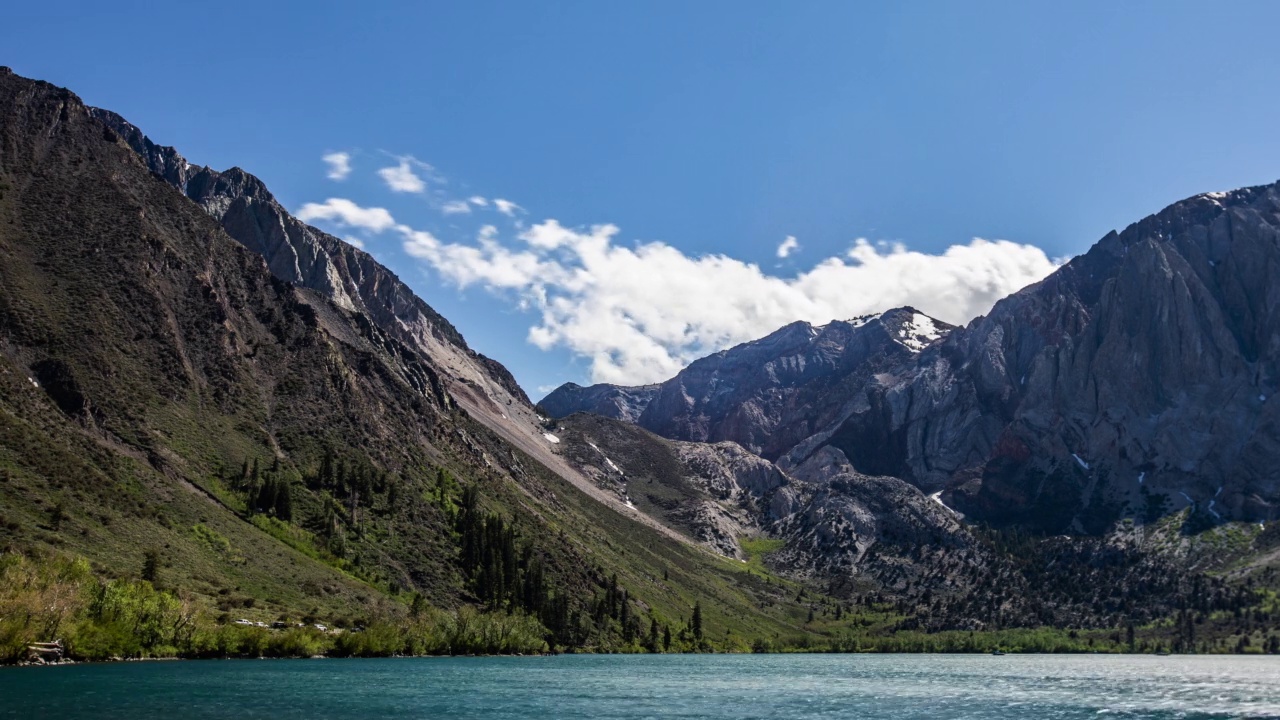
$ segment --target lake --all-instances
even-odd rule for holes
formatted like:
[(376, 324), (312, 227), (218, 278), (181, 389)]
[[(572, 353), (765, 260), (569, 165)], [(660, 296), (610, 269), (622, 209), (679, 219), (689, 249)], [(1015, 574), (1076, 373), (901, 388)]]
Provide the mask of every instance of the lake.
[(674, 718), (1095, 718), (1101, 715), (1140, 718), (1280, 717), (1280, 657), (1199, 656), (893, 655), (662, 655), (352, 660), (265, 660), (150, 662), (0, 669), (0, 717), (99, 718), (109, 717), (230, 718)]

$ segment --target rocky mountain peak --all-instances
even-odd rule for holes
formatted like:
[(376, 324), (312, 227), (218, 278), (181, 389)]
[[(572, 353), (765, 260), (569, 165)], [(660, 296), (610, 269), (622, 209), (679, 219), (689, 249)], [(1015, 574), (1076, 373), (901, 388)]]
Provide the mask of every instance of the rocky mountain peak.
[(276, 278), (316, 291), (346, 311), (365, 313), (381, 331), (435, 359), (443, 374), (466, 387), (458, 392), (470, 399), (478, 390), (485, 406), (529, 405), (528, 398), (505, 367), (472, 351), (455, 327), (414, 294), (397, 276), (360, 249), (298, 220), (279, 204), (261, 180), (237, 166), (224, 171), (191, 165), (174, 148), (154, 143), (135, 126), (114, 112), (92, 108), (90, 114), (120, 135), (151, 170), (215, 217), (231, 237), (263, 256)]
[(848, 320), (837, 320), (818, 326), (799, 320), (763, 337), (698, 359), (665, 383), (639, 387), (596, 385), (585, 388), (570, 383), (557, 389), (538, 405), (555, 418), (584, 410), (631, 422), (670, 439), (708, 442), (733, 441), (768, 459), (776, 458), (802, 440), (831, 426), (846, 415), (848, 396), (886, 368), (912, 356), (948, 334), (954, 328), (908, 306)]

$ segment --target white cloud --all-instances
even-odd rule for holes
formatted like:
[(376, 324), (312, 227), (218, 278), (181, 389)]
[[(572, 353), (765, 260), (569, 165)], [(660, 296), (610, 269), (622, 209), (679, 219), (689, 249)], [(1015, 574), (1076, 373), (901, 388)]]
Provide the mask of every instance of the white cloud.
[(570, 229), (552, 218), (523, 229), (513, 238), (500, 239), (497, 227), (485, 225), (471, 242), (445, 242), (430, 233), (392, 222), (383, 209), (337, 209), (332, 199), (319, 208), (346, 223), (361, 217), (380, 227), (393, 227), (402, 237), (404, 250), (459, 287), (479, 286), (537, 314), (526, 339), (541, 349), (562, 347), (590, 362), (591, 381), (637, 384), (668, 379), (695, 358), (759, 337), (798, 319), (818, 324), (907, 305), (957, 325), (989, 310), (996, 300), (1044, 277), (1058, 266), (1037, 247), (1000, 240), (974, 239), (934, 255), (858, 238), (844, 255), (827, 258), (794, 277), (772, 276), (756, 265), (723, 255), (690, 256), (662, 242), (617, 244), (618, 228), (609, 224)]
[(471, 206), (467, 201), (461, 200), (446, 201), (440, 208), (441, 212), (447, 215), (458, 214), (469, 214), (471, 211)]
[(405, 193), (423, 193), (427, 187), (425, 181), (415, 173), (411, 166), (412, 158), (406, 157), (400, 157), (397, 166), (381, 168), (377, 172), (391, 191)]
[(343, 239), (349, 244), (356, 248), (360, 249), (364, 249), (365, 245), (364, 241), (358, 238), (354, 237), (347, 237)]
[(523, 236), (534, 254), (554, 254), (566, 280), (535, 278), (526, 289), (541, 313), (541, 322), (530, 329), (529, 340), (544, 350), (558, 345), (590, 360), (591, 381), (635, 384), (665, 380), (697, 357), (762, 336), (798, 318), (818, 324), (910, 304), (947, 322), (962, 323), (989, 310), (996, 300), (1047, 275), (1055, 266), (1039, 248), (1010, 242), (975, 239), (968, 244), (951, 246), (938, 256), (910, 251), (898, 245), (881, 250), (859, 239), (845, 258), (828, 258), (795, 278), (771, 277), (757, 266), (722, 255), (691, 257), (666, 244), (654, 242), (627, 248), (613, 244), (618, 229), (605, 225), (585, 231), (566, 230), (552, 220), (531, 227)]
[(794, 252), (800, 249), (800, 245), (794, 236), (787, 236), (781, 244), (777, 247), (776, 254), (778, 258), (785, 259)]
[(499, 212), (509, 217), (513, 217), (518, 211), (523, 213), (523, 208), (515, 203), (506, 199), (494, 198), (493, 203)]
[(483, 196), (476, 195), (467, 199), (472, 204), (481, 207), (487, 207), (489, 203), (487, 199)]
[(342, 198), (329, 198), (323, 203), (307, 203), (294, 214), (304, 222), (311, 222), (315, 220), (325, 220), (349, 227), (365, 229), (375, 233), (389, 229), (395, 225), (394, 219), (386, 209), (377, 207), (367, 208), (359, 206), (350, 200)]
[(326, 174), (329, 179), (337, 181), (343, 181), (351, 172), (352, 168), (350, 162), (351, 157), (349, 153), (345, 152), (332, 152), (322, 156), (322, 160), (329, 166), (328, 170)]

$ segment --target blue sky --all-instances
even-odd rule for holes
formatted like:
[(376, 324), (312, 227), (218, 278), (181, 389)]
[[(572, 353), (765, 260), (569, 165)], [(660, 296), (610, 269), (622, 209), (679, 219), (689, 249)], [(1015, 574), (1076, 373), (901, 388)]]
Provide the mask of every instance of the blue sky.
[[(1280, 94), (1274, 93), (1280, 3), (947, 3), (757, 2), (173, 3), (167, 8), (118, 2), (15, 7), (0, 28), (0, 65), (71, 88), (90, 103), (113, 109), (200, 165), (243, 167), (261, 177), (284, 204), (336, 234), (357, 239), (456, 325), (476, 348), (504, 362), (532, 395), (566, 380), (648, 381), (663, 377), (696, 355), (767, 332), (791, 318), (817, 322), (910, 302), (949, 321), (966, 319), (1104, 235), (1185, 196), (1280, 178)], [(394, 191), (379, 171), (403, 165), (424, 183), (420, 191)], [(393, 225), (334, 210), (331, 197), (358, 209), (383, 208)], [(347, 153), (350, 174), (333, 181), (322, 155)], [(494, 208), (498, 197), (519, 204), (507, 215)], [(465, 214), (444, 212), (475, 195)], [(786, 237), (798, 247), (779, 258)]]

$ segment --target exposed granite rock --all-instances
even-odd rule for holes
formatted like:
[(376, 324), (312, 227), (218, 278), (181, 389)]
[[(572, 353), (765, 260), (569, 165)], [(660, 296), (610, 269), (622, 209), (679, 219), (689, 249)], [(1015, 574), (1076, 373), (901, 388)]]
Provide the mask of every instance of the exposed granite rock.
[(932, 553), (954, 552), (974, 547), (973, 539), (952, 512), (910, 484), (896, 478), (868, 476), (858, 472), (840, 450), (828, 446), (815, 453), (789, 475), (801, 491), (796, 511), (778, 522), (773, 533), (788, 540), (781, 561), (793, 569), (802, 569), (834, 579), (864, 576), (864, 580), (884, 580), (887, 570), (893, 569), (893, 575), (907, 581), (928, 570), (930, 564), (917, 551), (928, 547)]
[(872, 451), (885, 455), (877, 470), (907, 479), (930, 491), (947, 488), (946, 500), (974, 519), (1025, 524), (1051, 532), (1102, 533), (1121, 517), (1151, 515), (1153, 506), (1210, 508), (1217, 519), (1273, 520), (1280, 500), (1280, 408), (1272, 401), (1280, 375), (1280, 184), (1192, 197), (1106, 238), (1045, 280), (999, 302), (988, 317), (979, 318), (865, 393), (862, 412), (850, 417), (831, 441), (854, 458)]
[(773, 496), (789, 482), (773, 464), (731, 443), (707, 444), (666, 440), (633, 425), (587, 413), (578, 413), (561, 420), (555, 430), (563, 456), (600, 486), (634, 507), (721, 554), (732, 557), (743, 557), (739, 544), (741, 536), (759, 533), (771, 520), (766, 509), (774, 506)]

